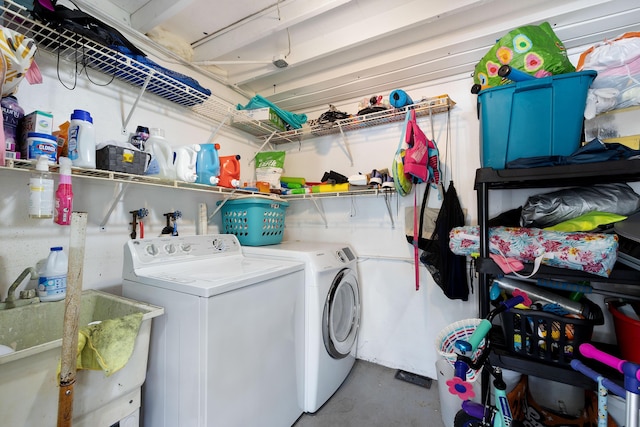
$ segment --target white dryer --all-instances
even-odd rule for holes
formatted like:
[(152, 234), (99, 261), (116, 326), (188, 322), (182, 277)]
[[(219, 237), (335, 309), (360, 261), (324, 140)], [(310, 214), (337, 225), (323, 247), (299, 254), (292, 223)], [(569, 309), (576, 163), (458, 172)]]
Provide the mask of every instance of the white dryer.
[(165, 308), (165, 316), (153, 325), (150, 346), (148, 367), (143, 397), (144, 426), (155, 427), (263, 426), (280, 427), (292, 425), (303, 412), (302, 395), (304, 364), (304, 266), (302, 262), (245, 256), (236, 237), (229, 234), (168, 237), (127, 241), (124, 253), (123, 294), (134, 299), (151, 302)]
[(302, 260), (305, 264), (305, 343), (304, 412), (315, 413), (335, 392), (347, 377), (355, 362), (357, 338), (360, 321), (361, 309), (356, 256), (349, 244), (339, 243), (288, 241), (280, 244), (258, 247), (243, 246), (243, 252), (250, 255), (281, 259)]

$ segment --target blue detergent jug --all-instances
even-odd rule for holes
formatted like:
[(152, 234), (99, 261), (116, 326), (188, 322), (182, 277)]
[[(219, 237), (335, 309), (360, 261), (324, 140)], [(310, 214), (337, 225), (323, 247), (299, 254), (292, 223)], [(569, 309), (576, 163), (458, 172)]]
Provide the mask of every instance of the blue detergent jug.
[(197, 177), (196, 182), (201, 184), (214, 185), (218, 185), (218, 177), (220, 174), (220, 162), (218, 152), (220, 147), (219, 144), (213, 144), (210, 143), (206, 144), (200, 144), (200, 150), (197, 154), (196, 165), (196, 171)]

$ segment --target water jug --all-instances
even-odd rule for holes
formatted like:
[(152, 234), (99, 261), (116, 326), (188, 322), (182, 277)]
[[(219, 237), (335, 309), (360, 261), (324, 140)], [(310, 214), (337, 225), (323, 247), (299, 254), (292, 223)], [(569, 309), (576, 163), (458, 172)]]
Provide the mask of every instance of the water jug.
[(240, 186), (240, 165), (239, 161), (241, 157), (240, 155), (234, 155), (230, 156), (220, 156), (220, 174), (219, 181), (218, 185), (223, 187), (232, 188), (236, 188)]
[(56, 301), (66, 298), (67, 273), (68, 265), (68, 259), (62, 247), (52, 247), (44, 267), (39, 274), (38, 285), (38, 295), (41, 301)]
[[(173, 150), (164, 136), (164, 130), (159, 128), (151, 128), (150, 135), (145, 144), (145, 151), (151, 154), (152, 159), (151, 162), (157, 162), (158, 171), (157, 176), (170, 180), (176, 180), (176, 171), (173, 159)], [(147, 174), (151, 174), (152, 165), (150, 163)]]
[(178, 180), (190, 183), (195, 182), (197, 177), (196, 171), (197, 155), (201, 149), (199, 144), (192, 144), (191, 145), (179, 147), (176, 151), (175, 167), (176, 171), (176, 176)]
[(217, 185), (219, 180), (218, 177), (220, 174), (220, 160), (218, 155), (218, 151), (220, 147), (219, 144), (201, 144), (197, 157), (196, 168), (197, 177), (196, 182), (209, 185)]

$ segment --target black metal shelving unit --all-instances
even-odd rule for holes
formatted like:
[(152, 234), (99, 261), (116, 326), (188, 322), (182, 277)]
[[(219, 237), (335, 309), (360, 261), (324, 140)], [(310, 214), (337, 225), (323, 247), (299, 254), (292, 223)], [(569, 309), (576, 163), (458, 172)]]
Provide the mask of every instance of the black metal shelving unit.
[[(493, 277), (504, 274), (489, 256), (489, 208), (491, 191), (530, 188), (550, 188), (588, 186), (599, 183), (632, 182), (640, 181), (640, 159), (636, 159), (574, 165), (568, 165), (523, 169), (508, 169), (498, 170), (490, 168), (477, 168), (474, 187), (477, 193), (478, 223), (480, 230), (480, 255), (475, 266), (479, 276), (479, 316), (484, 317), (491, 310), (489, 292)], [(552, 279), (564, 281), (588, 281), (592, 284), (593, 292), (609, 296), (616, 296), (640, 299), (640, 272), (618, 263), (608, 278), (571, 270), (542, 266), (533, 278), (540, 279)], [(594, 382), (569, 368), (520, 357), (500, 348), (500, 343), (496, 341), (496, 350), (491, 359), (493, 363), (504, 368), (584, 388), (594, 388)], [(532, 266), (528, 266), (522, 274), (530, 274)]]

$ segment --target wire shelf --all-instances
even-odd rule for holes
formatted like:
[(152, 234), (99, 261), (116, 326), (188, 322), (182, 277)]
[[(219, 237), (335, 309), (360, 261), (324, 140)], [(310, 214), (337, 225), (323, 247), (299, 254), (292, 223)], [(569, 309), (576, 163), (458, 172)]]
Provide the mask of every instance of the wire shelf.
[(450, 99), (448, 95), (443, 95), (437, 97), (429, 98), (408, 106), (400, 108), (394, 108), (358, 116), (354, 116), (337, 120), (328, 126), (324, 125), (305, 126), (304, 128), (283, 132), (279, 132), (273, 135), (269, 135), (270, 139), (269, 142), (273, 144), (278, 144), (290, 142), (298, 142), (307, 137), (315, 137), (336, 134), (341, 132), (358, 130), (396, 122), (403, 121), (407, 110), (411, 109), (415, 110), (417, 117), (420, 117), (447, 112), (455, 106), (455, 102)]

